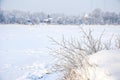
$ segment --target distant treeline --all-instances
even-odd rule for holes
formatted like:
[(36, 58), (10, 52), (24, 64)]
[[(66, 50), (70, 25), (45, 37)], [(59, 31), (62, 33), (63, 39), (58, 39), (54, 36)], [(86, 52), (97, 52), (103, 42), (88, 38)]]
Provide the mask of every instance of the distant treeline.
[(107, 25), (105, 24), (112, 25), (120, 25), (120, 11), (119, 13), (111, 12), (104, 12), (100, 9), (96, 9), (90, 13), (82, 15), (76, 16), (69, 16), (62, 14), (46, 14), (42, 12), (40, 13), (32, 13), (28, 12), (16, 11), (8, 11), (0, 10), (0, 24), (27, 24), (25, 25), (30, 24), (34, 24), (32, 25), (37, 24), (45, 23), (48, 24), (55, 24), (70, 25), (78, 25), (82, 24), (93, 25)]

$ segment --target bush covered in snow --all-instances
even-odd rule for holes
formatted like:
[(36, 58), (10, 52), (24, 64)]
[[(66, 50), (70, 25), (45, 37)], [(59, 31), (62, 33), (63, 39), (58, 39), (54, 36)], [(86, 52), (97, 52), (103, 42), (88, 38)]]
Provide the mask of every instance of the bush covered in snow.
[[(105, 72), (100, 70), (99, 66), (98, 68), (99, 61), (98, 64), (92, 63), (91, 62), (89, 58), (93, 58), (89, 56), (95, 55), (94, 54), (104, 50), (106, 50), (114, 49), (109, 46), (113, 45), (110, 38), (110, 40), (106, 40), (109, 42), (105, 43), (106, 42), (102, 41), (103, 36), (103, 32), (102, 34), (95, 38), (92, 33), (92, 30), (88, 30), (88, 32), (81, 28), (82, 34), (82, 38), (81, 36), (80, 40), (71, 39), (71, 41), (69, 40), (65, 40), (63, 36), (63, 42), (59, 42), (55, 41), (52, 37), (51, 39), (55, 44), (59, 46), (59, 49), (55, 50), (53, 50), (54, 52), (53, 57), (54, 55), (56, 59), (55, 64), (53, 67), (53, 71), (57, 71), (64, 74), (61, 78), (60, 80), (102, 80), (100, 79), (109, 80), (116, 80), (116, 79), (109, 79), (107, 73), (108, 72), (104, 73)], [(103, 60), (107, 59), (109, 60), (110, 58), (108, 57), (106, 57), (110, 55), (108, 53), (106, 56), (106, 54), (106, 53), (108, 51), (104, 52), (103, 51), (102, 56), (104, 56), (104, 53), (106, 58)], [(102, 59), (101, 56), (96, 56), (94, 60), (95, 61), (99, 60), (96, 58)], [(117, 43), (115, 44), (119, 45), (119, 39), (117, 36)], [(118, 50), (120, 48), (118, 46), (117, 48)], [(108, 64), (103, 62), (105, 66), (106, 64)], [(112, 52), (111, 56), (112, 55), (114, 55)], [(118, 66), (120, 65), (118, 62)], [(117, 53), (119, 53), (119, 50), (118, 51)], [(117, 80), (120, 80), (118, 78)], [(116, 54), (118, 55), (120, 54)], [(120, 71), (119, 72), (120, 74)]]

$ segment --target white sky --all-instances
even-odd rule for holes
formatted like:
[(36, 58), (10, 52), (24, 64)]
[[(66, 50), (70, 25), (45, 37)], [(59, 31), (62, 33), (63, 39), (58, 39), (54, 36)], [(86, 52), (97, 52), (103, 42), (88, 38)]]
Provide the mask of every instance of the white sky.
[(61, 13), (73, 15), (78, 15), (78, 14), (90, 12), (96, 8), (100, 8), (105, 11), (109, 11), (114, 12), (112, 11), (119, 12), (120, 12), (120, 0), (0, 0), (1, 5), (2, 9), (7, 10), (20, 10), (34, 12), (38, 12), (53, 13)]

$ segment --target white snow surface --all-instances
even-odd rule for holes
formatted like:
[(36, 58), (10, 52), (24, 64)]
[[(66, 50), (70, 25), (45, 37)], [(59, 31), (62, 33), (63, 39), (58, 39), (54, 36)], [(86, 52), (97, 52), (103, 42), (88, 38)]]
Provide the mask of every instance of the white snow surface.
[(96, 66), (94, 71), (96, 76), (93, 77), (93, 75), (91, 80), (120, 80), (120, 50), (105, 50), (107, 51), (103, 50), (105, 51), (101, 51), (90, 56), (90, 62), (91, 64), (95, 64)]
[[(63, 36), (67, 39), (70, 39), (71, 37), (78, 38), (76, 39), (80, 38), (80, 29), (78, 28), (82, 27), (87, 30), (89, 29), (93, 29), (94, 30), (93, 34), (96, 38), (105, 28), (104, 38), (103, 39), (105, 42), (107, 38), (108, 39), (111, 38), (111, 35), (115, 35), (120, 34), (120, 26), (116, 26), (112, 25), (111, 26), (107, 25), (90, 25), (92, 26), (86, 25), (77, 26), (71, 25), (41, 25), (20, 25), (14, 24), (16, 25), (11, 25), (7, 24), (9, 25), (0, 25), (0, 80), (57, 80), (55, 79), (57, 75), (55, 74), (49, 75), (45, 75), (49, 73), (49, 66), (50, 68), (52, 62), (54, 62), (54, 58), (48, 53), (50, 53), (48, 48), (56, 48), (57, 46), (52, 44), (51, 39), (50, 41), (49, 37), (53, 37), (55, 40), (60, 41), (61, 41)], [(120, 80), (120, 76), (119, 78), (120, 72), (120, 50), (111, 50), (109, 51), (102, 51), (90, 56), (90, 62), (97, 65), (96, 70), (97, 76), (93, 76), (92, 75), (91, 80)], [(40, 78), (43, 77), (45, 78)]]

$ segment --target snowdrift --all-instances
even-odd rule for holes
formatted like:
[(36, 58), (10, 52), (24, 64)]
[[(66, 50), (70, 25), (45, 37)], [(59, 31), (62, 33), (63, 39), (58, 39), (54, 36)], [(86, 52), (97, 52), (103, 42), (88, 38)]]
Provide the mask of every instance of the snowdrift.
[(95, 74), (93, 78), (93, 75), (91, 80), (120, 80), (120, 50), (103, 50), (105, 51), (101, 51), (95, 54), (91, 55), (89, 59), (91, 60), (89, 60), (91, 64), (95, 64), (96, 65), (95, 70)]
[[(90, 73), (90, 80), (120, 80), (120, 76), (119, 78), (120, 72), (120, 50), (104, 50), (89, 56), (89, 62), (93, 65), (95, 65), (94, 69), (89, 68), (90, 70), (89, 69)], [(45, 74), (47, 76), (51, 74), (46, 74), (47, 67), (45, 71), (45, 68), (42, 70), (38, 71), (35, 73), (34, 71), (26, 75), (22, 75), (24, 76), (18, 78), (17, 80), (44, 80), (42, 79), (49, 80), (55, 80), (56, 76), (54, 74), (51, 79), (50, 75), (49, 77), (45, 77), (44, 79)], [(42, 75), (40, 74), (44, 74), (44, 76)], [(39, 64), (38, 65), (39, 67)]]

